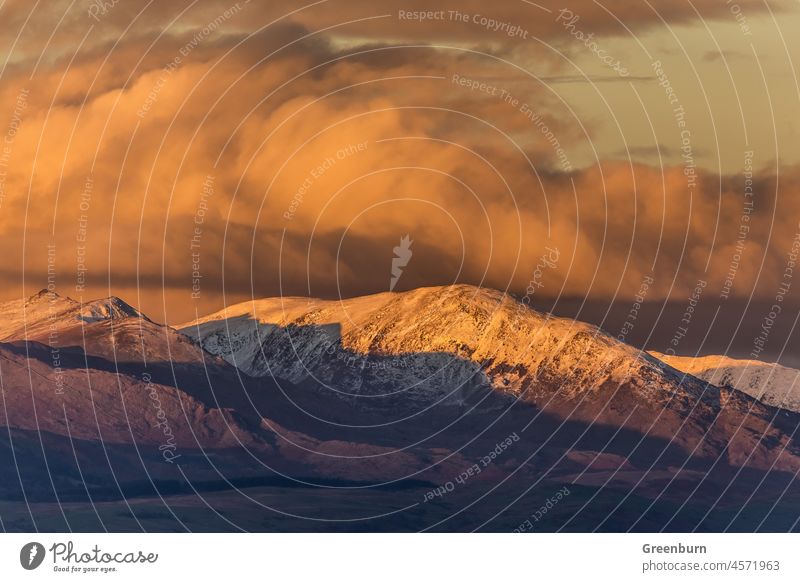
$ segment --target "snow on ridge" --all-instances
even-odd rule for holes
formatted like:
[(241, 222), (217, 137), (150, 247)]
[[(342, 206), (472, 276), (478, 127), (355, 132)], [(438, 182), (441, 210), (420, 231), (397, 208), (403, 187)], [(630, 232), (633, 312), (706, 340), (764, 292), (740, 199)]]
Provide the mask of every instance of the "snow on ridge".
[(716, 386), (729, 386), (763, 402), (768, 405), (800, 412), (800, 370), (758, 360), (736, 359), (723, 355), (693, 356), (671, 356), (654, 352), (649, 353), (677, 370), (694, 376)]
[(31, 337), (39, 337), (50, 332), (79, 325), (111, 320), (121, 320), (129, 318), (147, 318), (134, 308), (119, 298), (114, 296), (83, 303), (46, 289), (42, 290), (26, 298), (0, 303), (0, 340), (23, 340)]
[(379, 380), (400, 385), (414, 385), (428, 378), (443, 376), (436, 383), (441, 389), (475, 375), (507, 392), (520, 394), (535, 374), (543, 381), (561, 385), (566, 392), (597, 388), (609, 379), (617, 383), (638, 382), (643, 391), (652, 392), (659, 380), (643, 380), (665, 376), (656, 359), (612, 338), (591, 324), (539, 313), (503, 292), (466, 285), (423, 288), (401, 293), (386, 293), (337, 301), (302, 298), (270, 298), (242, 303), (178, 327), (179, 331), (199, 342), (207, 351), (220, 356), (252, 377), (275, 375), (298, 382), (312, 375), (328, 374), (332, 377), (353, 377), (353, 382), (361, 381), (351, 368), (361, 366), (362, 375), (380, 375)]

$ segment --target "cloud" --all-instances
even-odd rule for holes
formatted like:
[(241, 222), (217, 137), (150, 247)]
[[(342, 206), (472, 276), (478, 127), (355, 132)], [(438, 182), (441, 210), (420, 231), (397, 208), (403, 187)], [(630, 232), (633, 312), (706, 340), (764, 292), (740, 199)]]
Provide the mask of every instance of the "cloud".
[[(60, 291), (76, 296), (80, 264), (86, 266), (84, 298), (124, 289), (130, 299), (140, 286), (148, 291), (143, 308), (157, 319), (180, 321), (232, 299), (273, 294), (349, 295), (388, 290), (393, 246), (407, 233), (415, 242), (398, 288), (463, 281), (524, 293), (545, 247), (560, 249), (559, 263), (547, 276), (542, 294), (600, 297), (635, 293), (643, 276), (656, 267), (660, 275), (651, 297), (681, 297), (702, 277), (719, 290), (730, 270), (742, 221), (744, 176), (702, 173), (691, 189), (683, 167), (655, 168), (641, 163), (604, 159), (578, 165), (579, 153), (593, 146), (594, 123), (576, 117), (552, 85), (611, 80), (605, 76), (582, 79), (550, 70), (549, 50), (531, 45), (529, 56), (541, 55), (549, 73), (538, 78), (506, 62), (515, 42), (471, 23), (399, 22), (396, 17), (346, 25), (322, 35), (314, 32), (344, 21), (399, 10), (400, 4), (328, 3), (298, 13), (254, 35), (249, 34), (288, 9), (289, 3), (247, 4), (206, 36), (202, 30), (230, 5), (206, 2), (169, 24), (188, 3), (158, 3), (123, 34), (143, 4), (120, 1), (97, 22), (70, 11), (63, 27), (55, 27), (62, 3), (47, 18), (37, 12), (26, 27), (0, 90), (3, 103), (14, 103), (24, 88), (27, 96), (8, 154), (0, 216), (4, 245), (0, 273), (14, 295), (22, 279), (30, 293), (47, 283), (49, 243), (55, 246), (54, 274)], [(757, 175), (755, 207), (744, 251), (737, 264), (733, 294), (770, 296), (782, 275), (796, 226), (798, 175), (791, 167), (778, 178), (772, 172)], [(561, 42), (564, 29), (530, 5), (505, 3), (490, 7), (493, 19), (513, 22), (546, 39)], [(597, 34), (620, 34), (619, 24), (594, 2), (576, 2), (571, 9)], [(659, 14), (643, 3), (625, 9), (624, 21), (638, 31), (660, 22)], [(687, 2), (657, 7), (670, 23), (694, 19)], [(4, 28), (21, 27), (27, 16), (24, 3), (9, 4)], [(386, 39), (441, 41), (451, 47), (401, 47)], [(723, 2), (694, 3), (704, 16), (724, 16)], [(462, 2), (451, 9), (490, 15), (486, 3)], [(32, 77), (29, 72), (53, 29), (52, 48)], [(0, 133), (7, 133), (15, 112), (7, 108), (0, 120)], [(94, 26), (83, 50), (72, 53), (90, 26)], [(405, 2), (402, 10), (423, 10), (425, 3)], [(759, 5), (743, 1), (742, 7), (756, 12)], [(193, 284), (202, 292), (192, 300)]]
[[(196, 30), (214, 23), (224, 22), (225, 33), (254, 33), (294, 23), (312, 31), (327, 30), (328, 34), (341, 38), (394, 43), (411, 41), (477, 44), (511, 47), (536, 38), (545, 42), (572, 41), (556, 18), (562, 10), (567, 11), (583, 31), (599, 36), (636, 34), (657, 26), (693, 23), (701, 19), (735, 20), (728, 5), (717, 0), (697, 0), (693, 2), (627, 3), (623, 9), (590, 0), (574, 0), (568, 3), (545, 0), (538, 2), (499, 2), (490, 4), (477, 0), (449, 0), (432, 5), (422, 0), (386, 0), (378, 4), (365, 0), (309, 2), (305, 4), (284, 0), (221, 0), (157, 2), (146, 0), (129, 0), (114, 2), (70, 2), (63, 0), (48, 2), (46, 8), (19, 0), (7, 0), (0, 10), (7, 50), (13, 63), (38, 60), (43, 50), (69, 58), (80, 43), (83, 52), (128, 42)], [(766, 12), (767, 6), (760, 0), (738, 0), (741, 13), (752, 18)], [(768, 4), (774, 13), (792, 6), (788, 1), (773, 1)], [(509, 34), (514, 26), (526, 34)]]

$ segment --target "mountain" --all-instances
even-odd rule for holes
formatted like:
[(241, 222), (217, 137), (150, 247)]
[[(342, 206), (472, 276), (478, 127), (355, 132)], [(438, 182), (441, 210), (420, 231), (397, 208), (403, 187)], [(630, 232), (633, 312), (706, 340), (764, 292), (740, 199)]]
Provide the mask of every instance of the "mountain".
[(92, 301), (84, 304), (46, 289), (43, 289), (34, 295), (27, 298), (0, 304), (0, 340), (38, 338), (47, 337), (50, 333), (79, 327), (84, 324), (102, 321), (121, 320), (132, 318), (145, 318), (138, 311), (117, 297), (109, 297), (105, 299)]
[[(250, 376), (282, 378), (329, 401), (333, 398), (354, 404), (361, 413), (383, 413), (386, 422), (398, 422), (424, 410), (468, 410), (487, 402), (501, 410), (512, 403), (527, 416), (550, 415), (557, 423), (583, 422), (588, 434), (601, 425), (639, 433), (639, 440), (615, 441), (616, 455), (637, 455), (649, 447), (690, 451), (691, 461), (725, 459), (728, 464), (767, 467), (779, 465), (790, 471), (800, 468), (793, 439), (796, 417), (785, 421), (780, 413), (729, 387), (719, 387), (681, 373), (652, 356), (620, 342), (591, 325), (536, 312), (503, 292), (458, 285), (332, 301), (290, 297), (266, 299), (242, 303), (178, 327), (183, 333)], [(667, 439), (658, 443), (646, 439)]]
[(670, 356), (653, 352), (649, 352), (655, 357), (684, 373), (692, 375), (714, 385), (732, 387), (753, 397), (768, 405), (800, 413), (800, 370), (787, 367), (774, 363), (770, 363), (754, 360), (736, 359), (720, 355), (713, 355), (697, 357), (679, 356)]
[(5, 529), (99, 530), (109, 523), (114, 531), (236, 530), (453, 531), (512, 531), (557, 491), (570, 491), (539, 529), (642, 531), (768, 527), (779, 530), (794, 529), (800, 497), (794, 476), (800, 471), (799, 414), (766, 405), (735, 389), (705, 382), (618, 341), (591, 325), (539, 313), (502, 292), (460, 285), (331, 301), (302, 298), (272, 298), (237, 305), (177, 328), (156, 323), (117, 297), (82, 304), (48, 291), (0, 306), (0, 459), (9, 470), (0, 480), (0, 501)]
[(396, 479), (427, 471), (436, 479), (461, 469), (467, 462), (456, 454), (427, 470), (433, 452), (423, 446), (404, 451), (339, 438), (321, 439), (285, 427), (269, 415), (280, 386), (243, 381), (237, 369), (206, 352), (171, 327), (157, 324), (117, 297), (82, 304), (46, 290), (28, 298), (0, 305), (0, 387), (0, 426), (0, 457), (17, 470), (16, 478), (0, 478), (0, 495), (52, 499), (119, 494), (132, 488), (157, 492), (156, 482), (166, 482), (171, 487), (188, 487), (187, 481), (222, 482), (239, 479), (289, 478), (312, 482), (336, 480), (362, 481)]
[[(666, 393), (655, 386), (659, 382), (670, 384), (675, 378), (663, 371), (656, 359), (614, 339), (588, 324), (539, 313), (498, 291), (461, 286), (426, 288), (404, 293), (386, 293), (338, 301), (326, 301), (292, 297), (266, 299), (238, 304), (177, 328), (207, 349), (253, 377), (275, 376), (298, 382), (314, 378), (326, 383), (338, 382), (341, 396), (358, 395), (366, 384), (391, 395), (402, 389), (403, 398), (413, 398), (460, 405), (469, 392), (485, 384), (512, 395), (534, 400), (553, 391), (563, 398), (593, 391), (606, 382), (636, 384), (639, 391), (659, 400)], [(687, 382), (685, 388), (698, 396), (705, 388), (696, 382)]]
[(65, 348), (86, 350), (87, 355), (102, 357), (118, 364), (129, 362), (146, 365), (149, 357), (153, 362), (168, 361), (176, 363), (200, 363), (205, 356), (190, 342), (169, 327), (157, 324), (118, 297), (110, 297), (83, 303), (44, 289), (30, 297), (0, 304), (0, 342), (34, 342), (46, 345), (54, 350)]

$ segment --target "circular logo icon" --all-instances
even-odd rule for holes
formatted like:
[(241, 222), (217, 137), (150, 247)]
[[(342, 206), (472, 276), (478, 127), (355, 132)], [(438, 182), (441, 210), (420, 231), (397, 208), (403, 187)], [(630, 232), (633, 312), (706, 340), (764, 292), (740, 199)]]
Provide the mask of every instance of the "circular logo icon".
[(20, 552), (20, 562), (23, 568), (27, 570), (33, 570), (40, 566), (44, 559), (46, 552), (44, 546), (37, 542), (30, 542), (23, 546)]

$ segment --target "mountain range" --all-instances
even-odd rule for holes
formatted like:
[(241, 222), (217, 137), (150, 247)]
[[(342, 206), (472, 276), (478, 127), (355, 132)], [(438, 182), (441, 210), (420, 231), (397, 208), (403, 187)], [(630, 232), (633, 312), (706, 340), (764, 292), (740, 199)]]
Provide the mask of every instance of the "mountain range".
[(464, 284), (332, 301), (284, 296), (242, 303), (176, 327), (158, 324), (117, 297), (81, 303), (48, 291), (0, 306), (0, 378), (2, 385), (0, 453), (8, 469), (0, 483), (0, 515), (7, 530), (167, 531), (202, 530), (317, 531), (515, 530), (560, 488), (571, 492), (536, 527), (543, 530), (793, 530), (800, 515), (795, 477), (800, 468), (800, 427), (793, 370), (720, 358), (671, 358), (623, 344), (594, 326), (534, 311), (507, 294)]
[(800, 370), (772, 363), (755, 360), (736, 359), (721, 355), (699, 356), (673, 356), (650, 352), (657, 358), (681, 371), (718, 386), (729, 386), (746, 393), (769, 405), (800, 413)]

